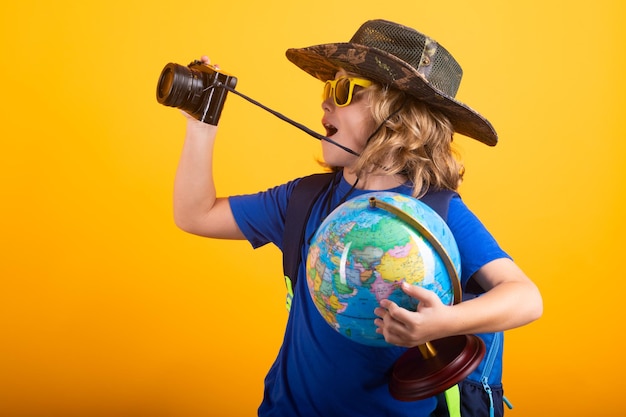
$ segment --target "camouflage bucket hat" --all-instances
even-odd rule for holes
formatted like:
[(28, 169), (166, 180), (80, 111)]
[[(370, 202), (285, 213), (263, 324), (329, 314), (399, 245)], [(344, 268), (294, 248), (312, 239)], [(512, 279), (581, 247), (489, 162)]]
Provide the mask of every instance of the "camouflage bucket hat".
[(492, 146), (496, 145), (498, 139), (497, 134), (490, 122), (468, 106), (454, 99), (462, 77), (462, 69), (449, 52), (434, 40), (411, 28), (383, 20), (372, 20), (363, 24), (348, 43), (335, 43), (288, 49), (285, 54), (290, 61), (311, 75), (323, 81), (334, 79), (336, 73), (340, 68), (405, 92), (418, 99), (438, 109), (449, 118), (457, 132)]

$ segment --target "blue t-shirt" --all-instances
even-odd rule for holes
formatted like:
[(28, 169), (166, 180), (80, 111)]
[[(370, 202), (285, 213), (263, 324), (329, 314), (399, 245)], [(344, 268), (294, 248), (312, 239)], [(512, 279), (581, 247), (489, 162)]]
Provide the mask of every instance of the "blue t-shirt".
[[(260, 417), (280, 416), (298, 417), (361, 416), (428, 417), (437, 405), (434, 398), (412, 402), (405, 402), (394, 399), (388, 391), (388, 375), (394, 363), (407, 349), (399, 347), (373, 347), (359, 344), (349, 340), (331, 328), (318, 312), (306, 288), (305, 262), (301, 262), (283, 342), (277, 357), (266, 377), (264, 398), (259, 410)], [(271, 243), (282, 249), (284, 228), (288, 199), (298, 179), (260, 193), (230, 197), (230, 204), (235, 220), (245, 236), (255, 248)], [(462, 287), (479, 268), (492, 260), (508, 256), (476, 217), (457, 195), (449, 204), (447, 223), (455, 237), (461, 255)], [(306, 229), (302, 259), (306, 259), (309, 238), (313, 235), (325, 217), (346, 199), (373, 191), (353, 189), (339, 174), (339, 180), (329, 185), (314, 204)], [(404, 185), (387, 191), (411, 195), (411, 188)]]

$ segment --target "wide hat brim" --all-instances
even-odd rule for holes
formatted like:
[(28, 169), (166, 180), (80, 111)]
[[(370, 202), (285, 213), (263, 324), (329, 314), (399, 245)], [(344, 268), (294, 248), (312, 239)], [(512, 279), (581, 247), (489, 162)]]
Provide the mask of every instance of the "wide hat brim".
[(473, 109), (433, 87), (415, 68), (397, 57), (380, 49), (353, 43), (330, 43), (301, 48), (291, 48), (286, 51), (287, 59), (306, 72), (322, 81), (332, 80), (339, 69), (358, 74), (364, 77), (400, 90), (438, 109), (449, 118), (456, 132), (475, 139), (490, 146), (496, 146), (498, 139), (497, 133), (489, 121)]

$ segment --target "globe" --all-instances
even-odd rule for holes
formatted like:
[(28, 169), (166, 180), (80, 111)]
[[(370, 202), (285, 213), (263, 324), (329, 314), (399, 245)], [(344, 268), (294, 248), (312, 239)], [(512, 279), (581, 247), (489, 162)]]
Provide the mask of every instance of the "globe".
[(342, 335), (356, 342), (371, 346), (390, 346), (376, 330), (374, 310), (382, 299), (388, 299), (407, 309), (415, 311), (419, 302), (405, 294), (400, 286), (403, 281), (435, 292), (444, 304), (451, 305), (456, 302), (455, 293), (459, 291), (460, 257), (455, 240), (445, 221), (431, 207), (416, 199), (399, 193), (385, 192), (373, 192), (356, 197), (338, 206), (322, 223), (312, 238), (306, 261), (306, 273), (308, 289), (317, 309), (328, 324)]

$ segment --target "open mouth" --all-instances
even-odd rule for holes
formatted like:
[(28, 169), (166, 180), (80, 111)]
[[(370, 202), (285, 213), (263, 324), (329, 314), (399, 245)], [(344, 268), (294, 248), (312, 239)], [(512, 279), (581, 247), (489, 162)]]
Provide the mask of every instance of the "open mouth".
[(323, 125), (326, 131), (326, 136), (328, 137), (332, 137), (333, 135), (337, 133), (338, 129), (332, 125), (328, 124), (325, 124)]

